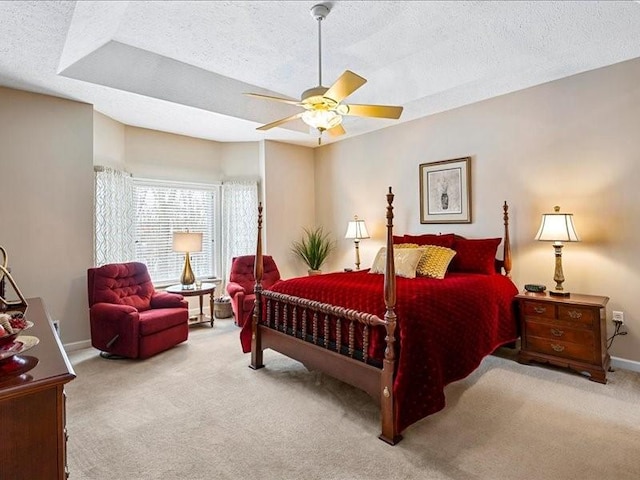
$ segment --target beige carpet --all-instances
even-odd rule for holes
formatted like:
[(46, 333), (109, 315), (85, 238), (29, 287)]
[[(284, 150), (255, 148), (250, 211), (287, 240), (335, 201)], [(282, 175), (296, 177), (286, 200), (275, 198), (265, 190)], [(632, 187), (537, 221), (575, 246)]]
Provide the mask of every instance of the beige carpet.
[(193, 328), (187, 343), (145, 361), (110, 361), (99, 358), (92, 348), (70, 354), (78, 378), (67, 386), (68, 461), (72, 479), (130, 480), (143, 479), (399, 479), (489, 479), (610, 480), (640, 479), (640, 375), (622, 370), (610, 373), (608, 385), (600, 385), (564, 370), (518, 365), (507, 351), (502, 358), (489, 356), (472, 376), (447, 387), (447, 408), (405, 430), (403, 442), (392, 448), (376, 438), (379, 432), (378, 409), (366, 394), (323, 375), (307, 372), (303, 366), (269, 350), (265, 355), (266, 368), (255, 372), (247, 367), (249, 356), (241, 354), (237, 329), (230, 319), (217, 320), (214, 328)]

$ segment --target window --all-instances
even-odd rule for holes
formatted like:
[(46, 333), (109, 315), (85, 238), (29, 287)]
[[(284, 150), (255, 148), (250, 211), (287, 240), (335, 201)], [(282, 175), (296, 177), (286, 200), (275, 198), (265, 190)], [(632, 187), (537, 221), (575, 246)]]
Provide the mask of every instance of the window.
[(197, 278), (219, 277), (224, 280), (228, 278), (232, 257), (254, 253), (257, 234), (256, 214), (258, 205), (258, 183), (254, 181), (226, 181), (222, 184), (201, 184), (135, 179), (128, 173), (101, 166), (95, 166), (94, 264), (99, 266), (110, 263), (138, 261), (146, 264), (153, 281), (158, 284), (177, 283), (184, 264), (184, 254), (172, 251), (173, 231), (203, 232), (203, 250), (191, 254), (191, 264)]
[(220, 249), (216, 248), (219, 228), (220, 185), (185, 184), (134, 179), (135, 227), (135, 260), (146, 264), (154, 283), (168, 283), (176, 281), (184, 265), (184, 254), (172, 251), (173, 231), (203, 232), (203, 251), (191, 253), (191, 263), (194, 274), (198, 278), (218, 276), (220, 261)]

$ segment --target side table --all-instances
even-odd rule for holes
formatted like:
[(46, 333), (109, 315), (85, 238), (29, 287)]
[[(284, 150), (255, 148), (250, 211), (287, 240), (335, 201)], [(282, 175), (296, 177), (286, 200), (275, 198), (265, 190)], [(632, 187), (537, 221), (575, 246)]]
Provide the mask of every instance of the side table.
[(522, 293), (515, 297), (519, 305), (519, 318), (522, 331), (521, 348), (518, 359), (520, 363), (528, 364), (532, 361), (541, 362), (563, 367), (567, 367), (580, 373), (585, 372), (589, 374), (589, 380), (601, 383), (607, 383), (606, 375), (610, 364), (610, 358), (606, 346), (606, 315), (605, 308), (608, 301), (608, 297), (577, 294), (572, 293), (570, 297), (554, 297), (544, 293)]
[[(205, 323), (210, 323), (211, 327), (213, 327), (215, 317), (214, 312), (214, 298), (216, 287), (221, 283), (221, 279), (213, 279), (206, 283), (202, 283), (199, 287), (185, 288), (180, 284), (170, 286), (165, 289), (167, 292), (180, 294), (186, 297), (199, 296), (199, 314), (189, 318), (189, 326)], [(203, 297), (209, 293), (210, 311), (210, 315), (206, 316), (203, 312)]]

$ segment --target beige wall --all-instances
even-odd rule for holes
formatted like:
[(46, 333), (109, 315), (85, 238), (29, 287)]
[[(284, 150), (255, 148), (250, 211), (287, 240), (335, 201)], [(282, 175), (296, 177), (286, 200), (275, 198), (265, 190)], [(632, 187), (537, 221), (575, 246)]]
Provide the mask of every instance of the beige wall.
[(240, 142), (238, 143), (220, 143), (221, 158), (223, 159), (223, 180), (229, 179), (240, 180), (261, 180), (260, 159), (260, 149), (259, 142)]
[[(395, 193), (396, 231), (412, 233), (453, 231), (471, 237), (500, 236), (502, 232), (501, 204), (505, 199), (511, 204), (514, 265), (513, 278), (520, 288), (525, 283), (541, 283), (553, 287), (554, 251), (549, 243), (533, 241), (541, 215), (559, 204), (563, 211), (574, 212), (575, 223), (583, 242), (565, 245), (563, 260), (566, 290), (610, 297), (608, 310), (623, 310), (629, 334), (615, 339), (611, 355), (640, 361), (640, 257), (638, 250), (640, 235), (639, 204), (636, 199), (640, 176), (640, 137), (638, 133), (640, 105), (640, 60), (635, 60), (550, 83), (386, 129), (318, 149), (316, 161), (316, 217), (319, 223), (338, 231), (345, 228), (350, 215), (357, 214), (365, 218), (373, 233), (373, 238), (362, 242), (363, 267), (369, 265), (383, 240), (385, 194), (387, 186), (393, 186)], [(420, 163), (472, 156), (473, 223), (466, 225), (420, 225), (419, 220), (419, 188), (418, 171)], [(353, 261), (353, 244), (344, 239), (341, 252), (333, 257), (332, 267), (338, 269)]]
[(105, 166), (120, 170), (126, 170), (125, 147), (125, 125), (110, 118), (94, 110), (93, 116), (94, 120), (93, 138), (94, 148), (94, 165)]
[(127, 170), (136, 177), (142, 178), (203, 183), (219, 182), (223, 177), (223, 161), (221, 157), (221, 143), (141, 128), (125, 126), (125, 159)]
[(0, 204), (0, 242), (8, 251), (9, 263), (18, 286), (26, 297), (42, 297), (53, 319), (59, 320), (64, 342), (73, 342), (89, 338), (86, 287), (86, 271), (93, 259), (93, 110), (91, 105), (0, 87), (0, 173), (2, 197)]
[(261, 158), (264, 180), (264, 214), (263, 248), (265, 253), (273, 256), (283, 278), (298, 276), (306, 274), (306, 266), (293, 256), (290, 250), (292, 241), (299, 238), (303, 233), (302, 228), (315, 226), (314, 201), (314, 154), (312, 149), (265, 140), (262, 144)]

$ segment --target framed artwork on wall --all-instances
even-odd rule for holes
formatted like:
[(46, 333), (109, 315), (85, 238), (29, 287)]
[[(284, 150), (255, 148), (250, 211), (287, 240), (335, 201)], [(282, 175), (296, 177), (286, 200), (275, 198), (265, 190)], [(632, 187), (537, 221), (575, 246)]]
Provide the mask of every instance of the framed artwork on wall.
[(422, 224), (437, 223), (471, 223), (471, 157), (464, 157), (455, 159), (420, 164), (419, 168), (420, 186), (420, 220)]

